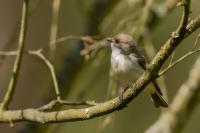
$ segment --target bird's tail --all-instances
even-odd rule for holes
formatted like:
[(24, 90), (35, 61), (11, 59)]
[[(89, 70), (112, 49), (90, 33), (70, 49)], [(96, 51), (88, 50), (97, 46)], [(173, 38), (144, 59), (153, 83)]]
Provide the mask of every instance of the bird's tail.
[(168, 103), (166, 101), (162, 96), (162, 94), (161, 90), (158, 85), (156, 81), (153, 81), (153, 84), (155, 88), (154, 91), (151, 92), (151, 99), (156, 107), (158, 108), (159, 107), (168, 107)]
[(155, 92), (151, 94), (151, 98), (154, 104), (157, 108), (160, 107), (168, 107), (168, 104), (161, 95), (156, 92)]

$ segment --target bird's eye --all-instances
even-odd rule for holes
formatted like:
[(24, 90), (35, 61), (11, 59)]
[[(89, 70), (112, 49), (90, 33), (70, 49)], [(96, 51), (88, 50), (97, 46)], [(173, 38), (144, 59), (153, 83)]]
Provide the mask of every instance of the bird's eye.
[(116, 39), (115, 42), (118, 43), (119, 43), (119, 39)]

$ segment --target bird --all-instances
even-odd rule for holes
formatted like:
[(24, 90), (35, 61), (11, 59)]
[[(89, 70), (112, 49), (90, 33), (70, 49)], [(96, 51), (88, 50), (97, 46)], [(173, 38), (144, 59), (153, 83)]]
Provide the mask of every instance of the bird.
[[(119, 94), (119, 99), (123, 101), (123, 94), (130, 85), (136, 81), (147, 68), (147, 62), (146, 62), (144, 57), (141, 53), (137, 48), (136, 42), (131, 35), (122, 33), (120, 33), (108, 38), (107, 37), (107, 41), (111, 47), (111, 66), (117, 81), (118, 83), (119, 81), (119, 88), (118, 90)], [(151, 99), (156, 107), (168, 107), (168, 103), (166, 101), (163, 97), (163, 94), (156, 80), (154, 79), (151, 83), (155, 87), (151, 88), (147, 88), (150, 95)]]

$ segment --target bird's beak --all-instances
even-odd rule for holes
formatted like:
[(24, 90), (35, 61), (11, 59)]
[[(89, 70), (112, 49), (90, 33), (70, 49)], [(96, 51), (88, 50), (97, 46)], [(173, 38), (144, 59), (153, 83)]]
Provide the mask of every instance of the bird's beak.
[(111, 37), (108, 37), (107, 40), (107, 42), (111, 43), (112, 42), (115, 40)]

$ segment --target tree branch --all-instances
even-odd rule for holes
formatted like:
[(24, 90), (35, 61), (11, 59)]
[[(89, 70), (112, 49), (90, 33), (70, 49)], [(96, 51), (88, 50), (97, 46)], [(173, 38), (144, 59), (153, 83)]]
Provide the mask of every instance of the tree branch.
[[(50, 71), (54, 86), (56, 95), (58, 99), (50, 101), (49, 103), (39, 108), (38, 109), (38, 110), (43, 111), (51, 109), (58, 104), (61, 105), (82, 105), (93, 106), (99, 104), (93, 101), (77, 101), (71, 102), (73, 101), (67, 101), (61, 100), (60, 95), (58, 84), (54, 68), (53, 64), (41, 53), (42, 51), (42, 49), (40, 49), (35, 51), (33, 50), (23, 52), (31, 55), (35, 55), (36, 56), (44, 62), (47, 66), (49, 70)], [(0, 51), (0, 55), (3, 56), (13, 56), (17, 55), (17, 51)]]
[(145, 132), (148, 133), (161, 133), (165, 132), (166, 133), (170, 133), (174, 132), (177, 133), (181, 131), (188, 120), (188, 119), (195, 107), (195, 105), (199, 103), (198, 98), (200, 91), (200, 57), (199, 57), (191, 70), (189, 74), (189, 76), (187, 80), (180, 88), (173, 101), (168, 110), (161, 114), (160, 118)]
[(186, 27), (187, 30), (186, 35), (187, 36), (191, 34), (193, 32), (198, 28), (200, 27), (200, 15), (198, 16), (190, 21), (190, 22)]
[(67, 36), (65, 36), (54, 40), (50, 40), (52, 41), (48, 44), (51, 45), (57, 45), (55, 44), (59, 43), (69, 40), (78, 40), (82, 37), (79, 36), (71, 35)]
[(36, 51), (28, 51), (29, 54), (37, 56), (39, 58), (44, 61), (48, 68), (50, 72), (53, 82), (55, 91), (57, 98), (57, 100), (61, 100), (59, 89), (57, 80), (56, 75), (54, 68), (52, 64), (41, 52), (43, 50), (40, 49)]
[[(190, 2), (189, 0), (184, 0), (181, 2), (185, 3), (183, 5), (183, 13), (181, 21), (179, 25), (179, 26), (175, 32), (172, 32), (171, 38), (167, 41), (154, 58), (148, 68), (150, 72), (150, 74), (155, 75), (153, 76), (157, 75), (158, 72), (163, 64), (166, 60), (171, 54), (174, 50), (181, 42), (184, 38), (184, 37), (188, 31), (186, 28), (187, 23), (190, 12), (189, 8)], [(196, 27), (194, 28), (196, 28), (200, 26), (200, 24)]]
[(12, 74), (9, 82), (8, 87), (5, 94), (3, 98), (3, 100), (0, 106), (0, 110), (4, 110), (7, 109), (12, 98), (16, 84), (16, 81), (18, 77), (20, 65), (21, 65), (23, 51), (25, 43), (27, 22), (28, 6), (28, 0), (23, 0), (22, 11), (21, 23), (19, 37), (18, 42), (18, 46), (17, 55), (15, 59), (14, 65), (12, 70)]
[(42, 106), (43, 107), (38, 108), (39, 111), (43, 111), (52, 109), (53, 108), (58, 104), (59, 105), (64, 105), (79, 106), (83, 105), (88, 106), (94, 106), (99, 104), (94, 101), (73, 101), (75, 102), (70, 101), (58, 100), (53, 100), (51, 101), (47, 104)]
[(172, 63), (165, 69), (161, 71), (158, 75), (159, 77), (166, 73), (168, 71), (176, 65), (188, 57), (189, 57), (194, 54), (200, 52), (200, 49), (196, 49), (198, 50), (191, 51), (186, 54), (178, 59)]

